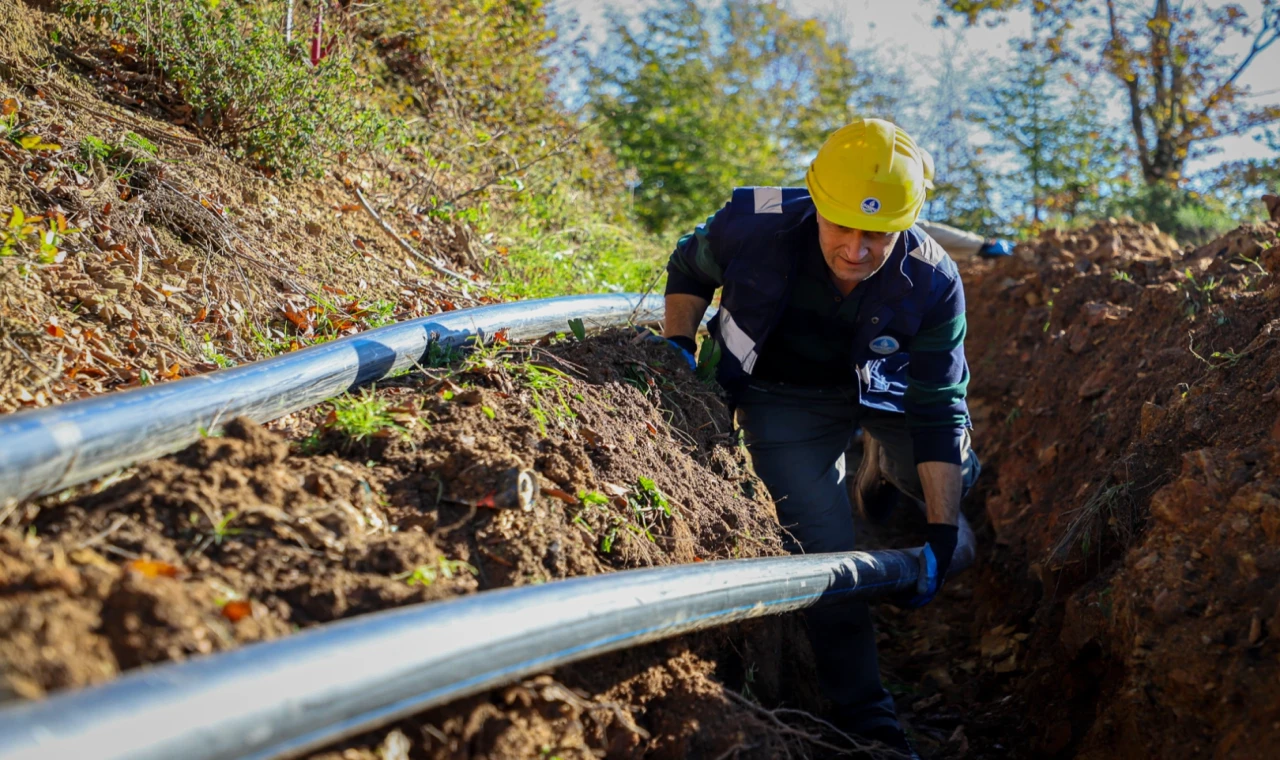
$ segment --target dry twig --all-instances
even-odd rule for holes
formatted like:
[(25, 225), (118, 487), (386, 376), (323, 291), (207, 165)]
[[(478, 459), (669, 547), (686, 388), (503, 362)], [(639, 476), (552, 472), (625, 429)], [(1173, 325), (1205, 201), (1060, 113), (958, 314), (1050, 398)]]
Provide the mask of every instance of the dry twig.
[(369, 215), (402, 249), (428, 266), (433, 272), (468, 283), (472, 282), (464, 276), (435, 263), (415, 249), (406, 241), (384, 220), (376, 212), (358, 187), (353, 187), (354, 192), (360, 204)]

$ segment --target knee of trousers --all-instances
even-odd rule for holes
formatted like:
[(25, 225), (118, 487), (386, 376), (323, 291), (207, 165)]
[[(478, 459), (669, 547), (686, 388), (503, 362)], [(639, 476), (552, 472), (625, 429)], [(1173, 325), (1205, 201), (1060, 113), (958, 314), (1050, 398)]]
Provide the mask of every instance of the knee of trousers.
[[(914, 459), (913, 449), (909, 446), (891, 446), (880, 440), (880, 470), (886, 480), (903, 493), (918, 500), (924, 499), (922, 486)], [(981, 472), (981, 463), (976, 451), (972, 448), (970, 432), (965, 430), (961, 445), (962, 495), (967, 495), (977, 480)]]

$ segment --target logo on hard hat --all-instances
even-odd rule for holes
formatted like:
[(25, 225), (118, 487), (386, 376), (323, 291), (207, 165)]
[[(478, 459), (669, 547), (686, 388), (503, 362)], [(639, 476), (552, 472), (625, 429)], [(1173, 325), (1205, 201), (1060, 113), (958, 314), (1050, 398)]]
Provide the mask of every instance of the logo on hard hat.
[(882, 336), (875, 339), (869, 344), (872, 351), (878, 354), (885, 355), (893, 354), (899, 350), (900, 346), (899, 342), (891, 336)]
[(871, 215), (878, 213), (881, 208), (881, 204), (879, 200), (873, 197), (868, 197), (862, 201), (861, 208), (864, 213)]

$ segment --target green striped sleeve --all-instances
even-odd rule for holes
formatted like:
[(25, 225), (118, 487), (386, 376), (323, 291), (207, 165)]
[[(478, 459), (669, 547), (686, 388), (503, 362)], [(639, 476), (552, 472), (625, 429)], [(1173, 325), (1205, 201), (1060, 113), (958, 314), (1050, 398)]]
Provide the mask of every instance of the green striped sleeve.
[(964, 313), (960, 313), (950, 320), (920, 331), (912, 339), (910, 347), (911, 352), (949, 352), (962, 345), (967, 333), (967, 321)]

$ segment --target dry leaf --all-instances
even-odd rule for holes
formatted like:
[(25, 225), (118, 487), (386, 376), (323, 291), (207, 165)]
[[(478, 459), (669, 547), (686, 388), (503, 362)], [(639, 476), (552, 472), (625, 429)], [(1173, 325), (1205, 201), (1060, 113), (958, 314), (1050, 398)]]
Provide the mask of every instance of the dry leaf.
[(19, 107), (17, 101), (12, 98), (7, 98), (0, 102), (0, 116), (8, 116), (17, 112)]
[(62, 338), (66, 336), (65, 330), (57, 324), (56, 319), (50, 319), (46, 327), (46, 332), (54, 338)]
[(178, 568), (166, 562), (155, 560), (140, 559), (131, 561), (128, 565), (129, 569), (147, 578), (154, 578), (161, 577), (176, 578), (180, 573)]
[(236, 600), (225, 603), (221, 610), (222, 615), (228, 620), (234, 623), (239, 621), (252, 615), (252, 608), (250, 602), (243, 600)]

